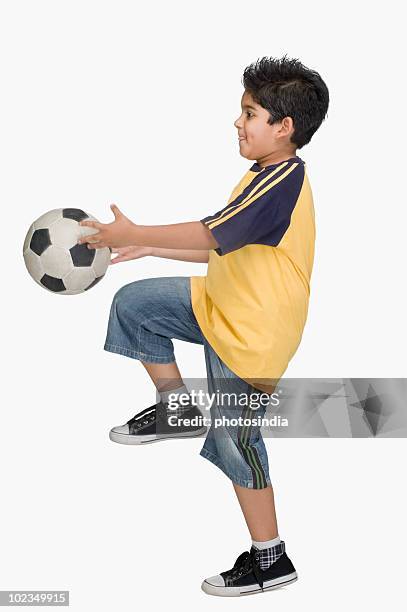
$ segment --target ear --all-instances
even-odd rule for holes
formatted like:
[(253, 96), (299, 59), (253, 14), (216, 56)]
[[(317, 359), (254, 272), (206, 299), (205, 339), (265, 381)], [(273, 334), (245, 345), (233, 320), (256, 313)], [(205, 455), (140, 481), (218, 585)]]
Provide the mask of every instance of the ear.
[(281, 128), (282, 132), (286, 135), (290, 134), (294, 132), (294, 126), (293, 119), (289, 116), (285, 117), (284, 117), (281, 123)]

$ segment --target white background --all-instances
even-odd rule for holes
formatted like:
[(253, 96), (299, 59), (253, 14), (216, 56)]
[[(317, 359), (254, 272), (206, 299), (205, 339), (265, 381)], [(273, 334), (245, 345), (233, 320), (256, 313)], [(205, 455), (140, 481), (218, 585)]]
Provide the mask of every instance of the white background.
[[(108, 204), (115, 202), (135, 223), (162, 224), (196, 220), (223, 207), (232, 189), (253, 162), (240, 157), (234, 121), (240, 112), (242, 70), (259, 57), (288, 55), (319, 71), (329, 87), (331, 101), (327, 118), (309, 144), (297, 153), (307, 164), (316, 210), (317, 238), (309, 315), (301, 344), (286, 373), (286, 377), (406, 377), (405, 212), (404, 110), (406, 106), (404, 74), (405, 35), (400, 3), (347, 2), (335, 5), (318, 2), (164, 2), (2, 1), (0, 16), (1, 92), (0, 135), (3, 262), (2, 317), (0, 589), (70, 589), (72, 610), (132, 610), (147, 602), (159, 606), (230, 609), (231, 601), (205, 595), (200, 589), (202, 579), (231, 567), (239, 554), (250, 546), (250, 538), (230, 482), (218, 469), (198, 455), (204, 440), (175, 441), (135, 448), (112, 444), (107, 431), (155, 401), (155, 390), (139, 362), (102, 351), (112, 295), (124, 284), (144, 277), (205, 274), (206, 265), (148, 258), (116, 266), (94, 289), (79, 296), (53, 296), (34, 283), (25, 270), (21, 249), (30, 222), (49, 209), (70, 206), (83, 208), (106, 223), (113, 218)], [(288, 610), (311, 605), (314, 610), (341, 610), (348, 605), (400, 609), (405, 567), (405, 439), (282, 439), (267, 440), (280, 532), (301, 579), (294, 586), (251, 598), (234, 599), (234, 607)], [(206, 376), (203, 348), (175, 341), (178, 364), (185, 378)]]

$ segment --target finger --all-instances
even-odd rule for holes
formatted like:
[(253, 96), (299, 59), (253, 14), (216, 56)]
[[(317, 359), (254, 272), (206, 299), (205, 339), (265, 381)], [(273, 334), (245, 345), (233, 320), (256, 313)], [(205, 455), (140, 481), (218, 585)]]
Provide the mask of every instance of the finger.
[(122, 257), (126, 257), (130, 255), (131, 253), (131, 249), (128, 249), (120, 248), (116, 251), (118, 254), (118, 256)]
[(105, 244), (101, 239), (97, 240), (91, 240), (89, 239), (94, 237), (89, 237), (88, 243), (87, 246), (93, 246), (93, 247), (97, 246), (101, 246), (101, 245), (105, 246)]
[(124, 255), (130, 253), (133, 249), (135, 247), (110, 247), (112, 253), (118, 253), (119, 256)]
[(98, 229), (104, 225), (100, 223), (100, 222), (88, 220), (83, 220), (85, 221), (80, 221), (79, 224), (81, 226), (91, 227), (97, 229)]
[(118, 207), (114, 204), (111, 204), (110, 206), (116, 220), (121, 216), (122, 216), (122, 214)]
[(95, 243), (99, 241), (101, 237), (102, 236), (98, 233), (94, 234), (90, 234), (82, 237), (78, 239), (78, 244), (89, 242), (87, 243)]
[(111, 264), (116, 263), (127, 261), (128, 261), (132, 258), (125, 256), (118, 256), (114, 258), (110, 261)]

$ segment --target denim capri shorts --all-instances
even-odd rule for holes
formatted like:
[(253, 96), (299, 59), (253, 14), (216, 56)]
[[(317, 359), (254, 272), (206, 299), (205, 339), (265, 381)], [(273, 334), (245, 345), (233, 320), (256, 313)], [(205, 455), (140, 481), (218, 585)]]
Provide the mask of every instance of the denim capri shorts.
[[(233, 400), (234, 396), (250, 398), (254, 392), (258, 397), (260, 392), (247, 382), (236, 376), (217, 355), (204, 336), (193, 313), (191, 302), (190, 277), (178, 276), (150, 278), (134, 281), (122, 287), (114, 296), (110, 312), (107, 333), (104, 350), (146, 362), (165, 363), (175, 362), (173, 339), (204, 345), (207, 380), (207, 392), (212, 398), (210, 408), (210, 425), (200, 455), (221, 469), (231, 481), (246, 488), (261, 489), (271, 484), (267, 453), (260, 428), (253, 416), (262, 419), (266, 408), (257, 404), (255, 410), (249, 405)], [(232, 401), (217, 400), (227, 395)]]

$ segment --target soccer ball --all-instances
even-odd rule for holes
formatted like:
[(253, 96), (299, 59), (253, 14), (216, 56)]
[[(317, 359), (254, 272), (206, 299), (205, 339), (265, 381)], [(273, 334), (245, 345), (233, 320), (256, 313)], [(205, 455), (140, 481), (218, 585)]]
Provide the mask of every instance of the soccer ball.
[(24, 242), (23, 253), (25, 264), (30, 275), (42, 287), (52, 292), (67, 295), (79, 294), (91, 288), (102, 279), (109, 265), (111, 249), (106, 247), (98, 249), (88, 248), (87, 243), (77, 244), (78, 238), (98, 232), (95, 228), (80, 226), (79, 222), (86, 219), (97, 221), (94, 217), (77, 208), (61, 208), (49, 211), (37, 219), (29, 229)]

